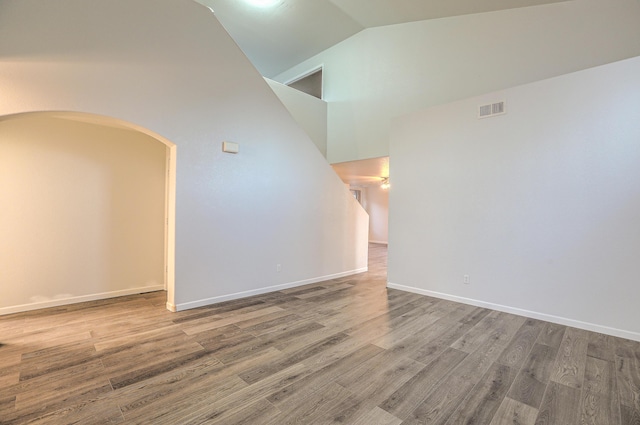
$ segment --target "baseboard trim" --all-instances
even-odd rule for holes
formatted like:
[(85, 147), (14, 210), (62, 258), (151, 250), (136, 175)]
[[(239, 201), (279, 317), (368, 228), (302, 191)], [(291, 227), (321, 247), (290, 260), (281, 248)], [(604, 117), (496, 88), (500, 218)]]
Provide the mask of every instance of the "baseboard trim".
[(373, 243), (378, 244), (388, 245), (388, 241), (379, 241), (369, 240), (369, 243)]
[(461, 303), (490, 309), (522, 316), (586, 330), (628, 339), (640, 342), (640, 333), (636, 332), (618, 329), (591, 323), (553, 315), (497, 304), (433, 291), (388, 282), (387, 287), (393, 289), (419, 294)]
[(4, 315), (24, 312), (41, 309), (68, 305), (85, 302), (100, 300), (144, 293), (164, 290), (164, 285), (155, 285), (157, 286), (152, 286), (115, 291), (88, 295), (65, 298), (14, 306), (0, 308), (0, 316)]
[(169, 311), (176, 312), (210, 305), (222, 302), (259, 295), (305, 285), (329, 280), (343, 277), (361, 273), (368, 271), (368, 267), (364, 267), (359, 269), (308, 279), (272, 286), (265, 287), (253, 290), (240, 292), (183, 303), (174, 304), (167, 302), (166, 306)]

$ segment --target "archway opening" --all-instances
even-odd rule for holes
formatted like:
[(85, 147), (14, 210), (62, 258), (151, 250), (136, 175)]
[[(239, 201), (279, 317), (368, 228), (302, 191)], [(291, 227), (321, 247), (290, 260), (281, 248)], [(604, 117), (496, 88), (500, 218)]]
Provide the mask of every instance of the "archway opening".
[(71, 112), (36, 112), (0, 117), (0, 199), (4, 200), (0, 213), (0, 273), (3, 281), (0, 287), (0, 314), (4, 314), (165, 289), (168, 301), (172, 302), (174, 294), (175, 200), (175, 145), (161, 136), (133, 124), (113, 118), (91, 114)]

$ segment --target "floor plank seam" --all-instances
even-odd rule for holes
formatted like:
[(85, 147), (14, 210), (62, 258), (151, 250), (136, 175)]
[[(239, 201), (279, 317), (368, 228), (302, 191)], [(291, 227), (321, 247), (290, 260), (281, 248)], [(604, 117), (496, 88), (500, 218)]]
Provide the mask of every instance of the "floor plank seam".
[(450, 425), (468, 423), (499, 425), (516, 422), (524, 425), (545, 424), (640, 425), (640, 343), (486, 309), (386, 288), (385, 248), (371, 246), (369, 272), (176, 313), (165, 311), (164, 293), (144, 294), (0, 317), (0, 424), (48, 423), (213, 424), (278, 425), (288, 423), (315, 425), (334, 423), (361, 425), (433, 423)]

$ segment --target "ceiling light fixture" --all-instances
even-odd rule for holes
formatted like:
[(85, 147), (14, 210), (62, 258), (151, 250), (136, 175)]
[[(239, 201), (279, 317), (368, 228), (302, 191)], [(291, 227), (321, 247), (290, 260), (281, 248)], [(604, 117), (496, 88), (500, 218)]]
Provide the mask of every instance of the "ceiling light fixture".
[(265, 8), (274, 6), (282, 0), (245, 0), (247, 3), (251, 5), (256, 7)]
[(390, 188), (389, 177), (385, 177), (381, 179), (383, 180), (382, 181), (380, 186), (382, 190), (383, 189), (386, 190)]

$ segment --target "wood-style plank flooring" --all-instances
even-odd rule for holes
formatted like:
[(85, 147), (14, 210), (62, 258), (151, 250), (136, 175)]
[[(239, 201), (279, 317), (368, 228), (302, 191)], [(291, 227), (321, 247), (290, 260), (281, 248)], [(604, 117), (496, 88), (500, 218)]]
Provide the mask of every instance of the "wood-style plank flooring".
[(153, 293), (0, 317), (0, 424), (14, 424), (242, 424), (269, 425), (300, 424), (409, 425), (418, 424), (625, 425), (640, 424), (640, 343), (512, 315), (386, 288), (386, 246), (371, 245), (368, 273), (178, 313), (165, 311), (165, 293)]

